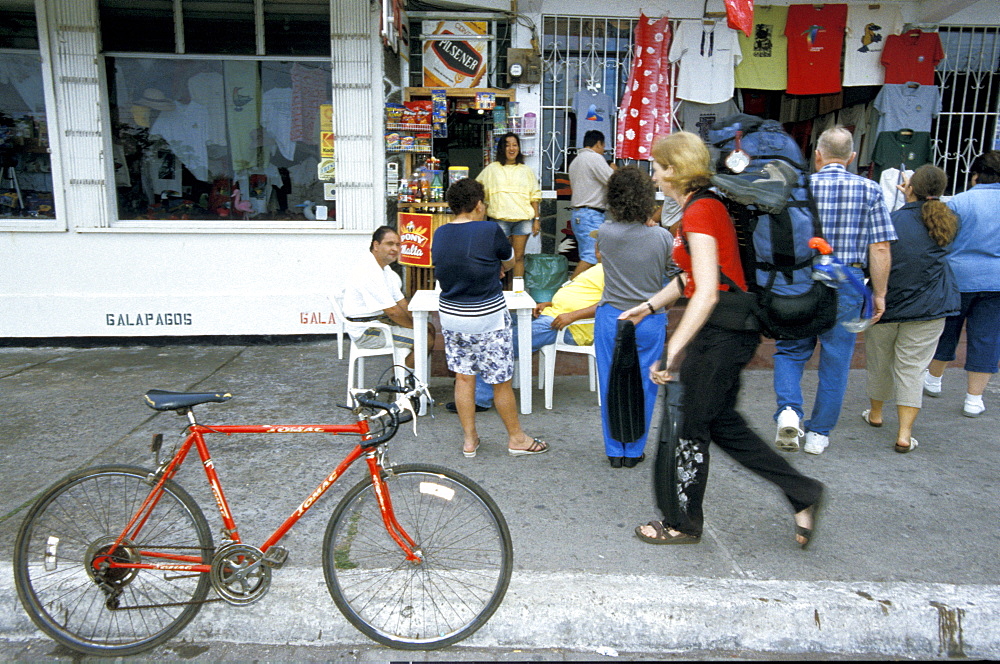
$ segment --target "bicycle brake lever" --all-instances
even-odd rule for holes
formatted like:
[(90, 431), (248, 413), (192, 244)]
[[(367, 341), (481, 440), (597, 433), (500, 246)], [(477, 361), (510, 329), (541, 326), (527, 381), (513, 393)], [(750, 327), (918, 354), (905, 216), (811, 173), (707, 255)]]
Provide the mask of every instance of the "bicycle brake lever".
[(395, 405), (399, 411), (398, 416), (398, 422), (401, 424), (411, 420), (414, 435), (417, 436), (417, 424), (416, 413), (413, 407), (411, 399), (401, 394), (397, 399)]

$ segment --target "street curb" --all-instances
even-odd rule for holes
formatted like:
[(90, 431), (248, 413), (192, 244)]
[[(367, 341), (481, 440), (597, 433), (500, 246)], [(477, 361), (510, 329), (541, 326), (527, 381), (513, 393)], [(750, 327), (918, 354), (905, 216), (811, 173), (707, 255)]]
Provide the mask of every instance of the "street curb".
[[(876, 655), (931, 659), (963, 657), (977, 659), (1000, 659), (1000, 592), (995, 586), (903, 583), (846, 583), (589, 574), (515, 572), (503, 604), (484, 627), (460, 644), (467, 647), (605, 649), (637, 652), (740, 651), (800, 654)], [(299, 645), (349, 645), (366, 641), (335, 609), (319, 569), (290, 568), (276, 574), (271, 592), (256, 605), (242, 609), (210, 603), (174, 640)], [(10, 564), (3, 563), (0, 580), (0, 637), (15, 641), (40, 637), (16, 598)]]

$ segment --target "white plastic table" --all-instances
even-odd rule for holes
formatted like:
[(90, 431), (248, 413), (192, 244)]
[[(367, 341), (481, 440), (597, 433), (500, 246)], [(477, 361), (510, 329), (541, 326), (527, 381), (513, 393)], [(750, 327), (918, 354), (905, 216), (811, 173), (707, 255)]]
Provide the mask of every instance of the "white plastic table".
[[(517, 377), (520, 393), (521, 414), (528, 414), (532, 413), (532, 390), (531, 333), (532, 311), (537, 303), (525, 292), (503, 291), (508, 308), (517, 316), (519, 374)], [(427, 360), (427, 340), (426, 329), (429, 313), (439, 309), (438, 292), (434, 290), (417, 290), (409, 301), (409, 308), (414, 320), (414, 371), (417, 378), (426, 383), (429, 375), (429, 368)], [(426, 413), (426, 404), (421, 404), (420, 414)]]

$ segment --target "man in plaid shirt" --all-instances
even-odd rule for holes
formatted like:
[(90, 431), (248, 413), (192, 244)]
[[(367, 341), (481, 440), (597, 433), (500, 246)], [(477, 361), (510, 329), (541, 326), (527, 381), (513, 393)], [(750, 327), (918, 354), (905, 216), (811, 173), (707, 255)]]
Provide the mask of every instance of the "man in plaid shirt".
[[(805, 436), (804, 452), (821, 454), (829, 444), (829, 435), (838, 420), (846, 388), (856, 337), (839, 323), (860, 317), (863, 298), (852, 290), (843, 288), (838, 291), (838, 324), (820, 336), (791, 341), (775, 341), (774, 382), (777, 404), (777, 425), (776, 445), (787, 452), (799, 450), (799, 436)], [(857, 155), (852, 150), (852, 134), (838, 125), (823, 132), (819, 138), (814, 158), (817, 172), (811, 175), (810, 185), (818, 206), (823, 233), (839, 259), (860, 279), (868, 268), (874, 301), (873, 323), (880, 318), (885, 308), (885, 299), (891, 260), (890, 245), (897, 237), (878, 183), (851, 173), (845, 168)], [(799, 424), (804, 414), (801, 380), (806, 362), (813, 354), (817, 340), (821, 345), (817, 390), (811, 418)]]

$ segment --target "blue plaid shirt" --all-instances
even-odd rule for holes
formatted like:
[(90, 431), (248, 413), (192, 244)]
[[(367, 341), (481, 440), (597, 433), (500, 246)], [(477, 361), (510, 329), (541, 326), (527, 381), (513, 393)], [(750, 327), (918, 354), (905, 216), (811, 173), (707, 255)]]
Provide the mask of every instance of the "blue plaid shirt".
[(810, 186), (818, 207), (823, 233), (839, 259), (846, 264), (868, 265), (868, 248), (870, 244), (897, 240), (897, 236), (890, 219), (880, 186), (876, 182), (848, 172), (842, 164), (829, 164), (810, 176)]

